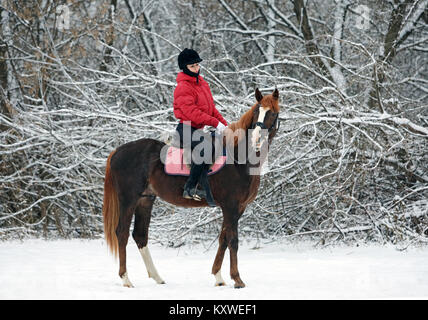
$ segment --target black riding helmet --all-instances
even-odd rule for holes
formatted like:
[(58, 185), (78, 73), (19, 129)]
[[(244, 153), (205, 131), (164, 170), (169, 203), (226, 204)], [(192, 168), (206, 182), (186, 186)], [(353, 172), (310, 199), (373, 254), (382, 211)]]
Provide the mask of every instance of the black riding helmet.
[(186, 66), (190, 64), (198, 63), (202, 61), (203, 61), (195, 50), (186, 48), (179, 54), (178, 59), (178, 64), (180, 69), (182, 70), (187, 69)]

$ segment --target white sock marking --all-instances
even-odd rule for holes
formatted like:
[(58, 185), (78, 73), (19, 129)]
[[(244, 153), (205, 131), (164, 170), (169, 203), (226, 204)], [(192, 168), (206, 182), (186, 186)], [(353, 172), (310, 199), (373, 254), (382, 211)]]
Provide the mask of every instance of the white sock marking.
[(121, 278), (122, 280), (123, 286), (126, 287), (132, 288), (134, 287), (130, 281), (128, 277), (128, 275), (126, 271), (122, 276)]
[(165, 283), (159, 275), (153, 263), (149, 250), (147, 246), (146, 246), (140, 249), (139, 249), (139, 250), (145, 264), (149, 277), (154, 279), (158, 284), (162, 284)]
[(215, 275), (216, 282), (215, 283), (216, 286), (223, 285), (225, 285), (225, 282), (222, 277), (221, 272), (221, 268)]

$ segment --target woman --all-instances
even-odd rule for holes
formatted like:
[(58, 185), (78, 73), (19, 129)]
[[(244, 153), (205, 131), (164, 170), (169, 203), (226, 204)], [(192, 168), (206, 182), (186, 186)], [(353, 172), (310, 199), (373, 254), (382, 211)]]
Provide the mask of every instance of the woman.
[[(181, 121), (176, 128), (180, 136), (181, 146), (190, 148), (193, 151), (196, 146), (205, 141), (211, 141), (211, 139), (207, 139), (201, 134), (202, 139), (198, 141), (185, 141), (183, 131), (190, 130), (192, 135), (197, 130), (209, 126), (216, 128), (216, 134), (221, 135), (228, 123), (217, 110), (208, 83), (199, 75), (200, 69), (199, 64), (202, 60), (195, 50), (186, 48), (178, 55), (178, 64), (182, 72), (178, 73), (176, 80), (177, 84), (174, 93), (174, 116)], [(184, 187), (183, 198), (199, 200), (204, 196), (209, 206), (216, 206), (212, 196), (207, 178), (210, 163), (196, 163), (192, 155), (192, 163), (190, 171), (190, 175)], [(199, 181), (204, 190), (199, 192), (196, 186)], [(186, 127), (190, 125), (190, 128)]]

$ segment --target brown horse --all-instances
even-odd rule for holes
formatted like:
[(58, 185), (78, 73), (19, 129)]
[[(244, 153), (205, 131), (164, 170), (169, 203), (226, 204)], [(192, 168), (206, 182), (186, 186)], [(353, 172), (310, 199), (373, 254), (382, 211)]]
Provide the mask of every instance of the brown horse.
[[(185, 207), (202, 207), (207, 206), (206, 200), (198, 201), (182, 198), (183, 187), (188, 177), (167, 175), (164, 171), (164, 165), (161, 159), (161, 151), (165, 143), (152, 139), (142, 139), (121, 145), (109, 155), (107, 162), (105, 177), (103, 211), (105, 239), (115, 258), (119, 252), (120, 269), (119, 274), (124, 286), (132, 287), (126, 268), (126, 249), (132, 217), (135, 213), (134, 229), (132, 235), (141, 254), (149, 275), (158, 283), (164, 283), (153, 264), (147, 245), (152, 206), (157, 196), (174, 205)], [(251, 168), (260, 167), (264, 157), (257, 163), (250, 163), (247, 156), (245, 161), (228, 163), (217, 173), (208, 178), (216, 204), (223, 210), (223, 222), (219, 240), (219, 247), (211, 270), (216, 280), (215, 285), (226, 285), (220, 273), (226, 247), (230, 252), (230, 276), (235, 282), (235, 288), (246, 287), (239, 274), (237, 263), (238, 237), (238, 220), (249, 203), (256, 197), (260, 182), (260, 174), (250, 174)], [(247, 142), (247, 154), (260, 154), (261, 145), (269, 146), (279, 127), (279, 94), (277, 88), (272, 94), (263, 96), (257, 88), (255, 94), (257, 102), (236, 122), (230, 124), (225, 135), (224, 142), (230, 135), (233, 139), (232, 149), (237, 149), (241, 142)], [(261, 129), (268, 133), (266, 139), (261, 139)]]

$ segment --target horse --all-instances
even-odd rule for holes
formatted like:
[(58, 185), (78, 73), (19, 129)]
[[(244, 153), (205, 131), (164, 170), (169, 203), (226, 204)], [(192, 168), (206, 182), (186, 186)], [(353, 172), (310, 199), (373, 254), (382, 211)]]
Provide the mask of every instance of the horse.
[[(144, 261), (149, 277), (161, 284), (165, 283), (155, 267), (148, 248), (148, 233), (153, 203), (157, 197), (176, 206), (191, 208), (208, 206), (205, 200), (199, 201), (183, 198), (183, 187), (188, 177), (166, 175), (160, 154), (166, 143), (153, 139), (144, 138), (121, 145), (111, 152), (107, 159), (104, 184), (103, 217), (105, 239), (109, 249), (116, 259), (119, 254), (119, 275), (124, 287), (133, 287), (128, 275), (126, 265), (126, 248), (128, 241), (132, 217), (135, 215), (134, 225), (132, 236)], [(226, 286), (221, 274), (221, 268), (225, 252), (228, 247), (230, 255), (230, 275), (236, 289), (245, 287), (238, 270), (238, 221), (247, 207), (256, 197), (260, 183), (260, 173), (250, 174), (252, 167), (260, 167), (264, 159), (255, 164), (250, 162), (247, 155), (244, 161), (239, 162), (235, 161), (229, 162), (218, 172), (208, 178), (215, 202), (222, 210), (223, 218), (218, 247), (212, 268), (216, 286)], [(255, 91), (256, 103), (235, 122), (228, 125), (223, 138), (232, 137), (232, 149), (236, 150), (241, 142), (247, 143), (248, 154), (259, 154), (263, 144), (269, 146), (279, 127), (279, 93), (276, 88), (271, 94), (263, 96), (257, 87)], [(263, 140), (260, 133), (263, 128), (266, 134)]]

